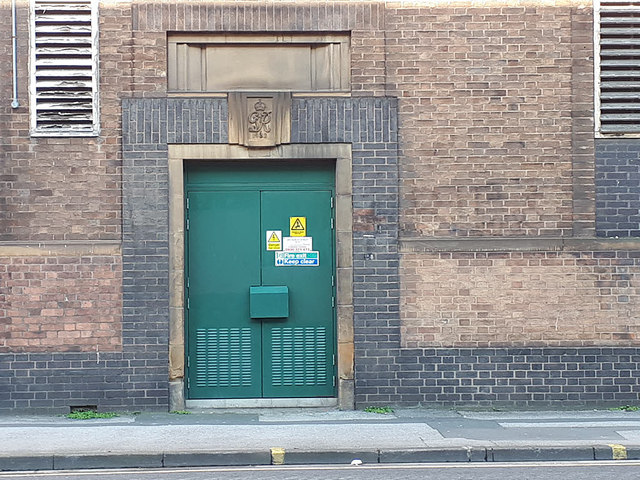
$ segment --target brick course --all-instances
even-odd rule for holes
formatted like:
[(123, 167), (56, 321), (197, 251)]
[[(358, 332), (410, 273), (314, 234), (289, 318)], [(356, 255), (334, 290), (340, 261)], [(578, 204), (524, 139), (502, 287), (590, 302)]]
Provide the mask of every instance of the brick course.
[(361, 406), (398, 404), (436, 406), (499, 406), (532, 408), (566, 406), (618, 406), (622, 403), (636, 402), (640, 392), (640, 349), (636, 348), (449, 348), (409, 349), (391, 352), (397, 354), (396, 362), (385, 361), (385, 356), (368, 358), (358, 364), (356, 404)]
[(118, 351), (121, 347), (121, 264), (119, 256), (43, 256), (33, 257), (13, 256), (0, 258), (0, 352), (85, 351)]
[(597, 218), (596, 223), (598, 236), (605, 237), (640, 237), (640, 139), (601, 139), (597, 141), (596, 172), (596, 179), (597, 199), (596, 206)]
[[(572, 234), (572, 101), (573, 7), (465, 7), (404, 8), (400, 5), (386, 16), (388, 94), (399, 97), (402, 198), (401, 232), (406, 236), (515, 236), (536, 235), (555, 236)], [(579, 37), (580, 46), (586, 45), (583, 37)]]
[(639, 343), (640, 324), (635, 317), (640, 305), (639, 285), (640, 255), (635, 252), (483, 252), (403, 253), (402, 347), (449, 346), (549, 346), (630, 345)]
[[(11, 85), (10, 21), (2, 22), (1, 28), (7, 31), (0, 60), (7, 67), (0, 70), (7, 81), (0, 82), (0, 91), (4, 100), (0, 109), (0, 227), (0, 241), (101, 240), (116, 240), (120, 238), (121, 214), (120, 170), (121, 166), (120, 125), (120, 100), (123, 85), (128, 86), (131, 50), (127, 38), (120, 33), (123, 28), (127, 31), (130, 24), (130, 8), (123, 5), (117, 8), (104, 9), (100, 16), (100, 60), (101, 64), (100, 89), (101, 136), (96, 138), (57, 137), (53, 138), (29, 138), (28, 55), (29, 22), (28, 5), (18, 3), (19, 98), (21, 106), (16, 110), (10, 109)], [(4, 3), (0, 8), (3, 18), (11, 18), (10, 8)]]
[(157, 366), (164, 361), (162, 355), (157, 352), (150, 351), (138, 353), (26, 353), (0, 354), (0, 412), (53, 412), (68, 413), (70, 406), (95, 406), (107, 410), (167, 410), (168, 390), (167, 371)]

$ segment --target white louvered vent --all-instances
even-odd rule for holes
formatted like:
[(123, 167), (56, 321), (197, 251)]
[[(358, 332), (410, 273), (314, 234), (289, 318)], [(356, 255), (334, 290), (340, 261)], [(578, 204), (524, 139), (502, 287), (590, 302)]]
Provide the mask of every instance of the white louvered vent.
[(640, 0), (600, 0), (599, 13), (596, 17), (599, 27), (598, 43), (599, 55), (599, 75), (600, 85), (598, 98), (599, 106), (599, 132), (603, 134), (640, 134)]
[(97, 49), (97, 6), (93, 0), (32, 0), (31, 96), (32, 102), (32, 134), (54, 136), (89, 136), (98, 134)]

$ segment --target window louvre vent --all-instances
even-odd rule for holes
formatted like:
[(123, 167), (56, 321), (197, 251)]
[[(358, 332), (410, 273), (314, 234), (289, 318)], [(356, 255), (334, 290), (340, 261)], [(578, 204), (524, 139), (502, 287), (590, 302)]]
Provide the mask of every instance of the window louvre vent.
[(32, 135), (69, 135), (86, 136), (98, 134), (97, 90), (97, 5), (91, 0), (33, 0), (32, 5), (32, 52), (31, 56)]
[(599, 132), (605, 134), (640, 133), (640, 0), (600, 0), (599, 17), (597, 17), (599, 24), (599, 75), (600, 81), (599, 98)]

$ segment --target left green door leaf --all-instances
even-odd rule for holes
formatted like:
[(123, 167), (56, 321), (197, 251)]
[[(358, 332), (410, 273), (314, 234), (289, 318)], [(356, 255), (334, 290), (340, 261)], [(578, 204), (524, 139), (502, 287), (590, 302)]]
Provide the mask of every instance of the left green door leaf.
[(260, 281), (260, 198), (258, 192), (244, 191), (202, 192), (190, 192), (189, 253), (187, 263), (189, 279), (189, 334), (188, 343), (190, 351), (189, 398), (253, 398), (262, 396), (261, 379), (261, 326), (259, 322), (249, 322), (248, 285), (258, 285)]

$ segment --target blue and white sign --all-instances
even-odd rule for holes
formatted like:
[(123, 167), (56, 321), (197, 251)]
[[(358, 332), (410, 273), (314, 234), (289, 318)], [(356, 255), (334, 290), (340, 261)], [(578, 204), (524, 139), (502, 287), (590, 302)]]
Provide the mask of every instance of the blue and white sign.
[(310, 267), (319, 266), (319, 251), (295, 252), (275, 251), (275, 267), (284, 266), (290, 266), (303, 267), (308, 266)]

